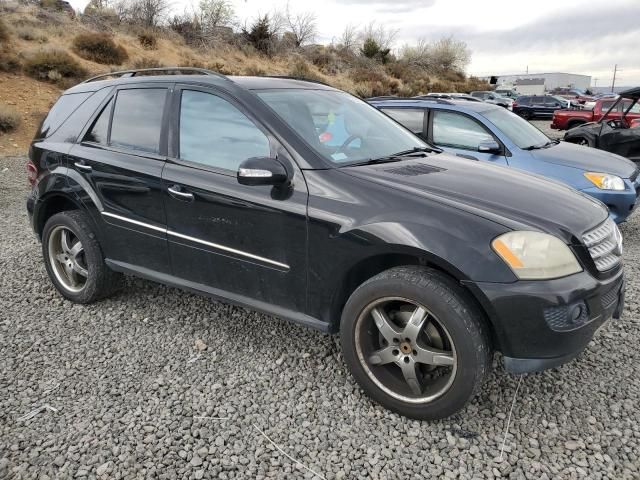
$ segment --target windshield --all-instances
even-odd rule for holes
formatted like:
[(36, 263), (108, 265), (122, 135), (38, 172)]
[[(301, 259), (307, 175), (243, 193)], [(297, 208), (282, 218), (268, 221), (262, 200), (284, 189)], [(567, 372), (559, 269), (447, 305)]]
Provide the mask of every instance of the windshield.
[(406, 129), (387, 116), (368, 104), (344, 92), (332, 90), (276, 89), (256, 91), (257, 95), (271, 107), (276, 113), (318, 153), (324, 158), (335, 164), (357, 163), (371, 159), (375, 159), (418, 148), (428, 147), (428, 145)]
[(482, 114), (515, 144), (521, 148), (539, 147), (549, 144), (550, 140), (546, 135), (521, 117), (504, 109), (493, 109)]

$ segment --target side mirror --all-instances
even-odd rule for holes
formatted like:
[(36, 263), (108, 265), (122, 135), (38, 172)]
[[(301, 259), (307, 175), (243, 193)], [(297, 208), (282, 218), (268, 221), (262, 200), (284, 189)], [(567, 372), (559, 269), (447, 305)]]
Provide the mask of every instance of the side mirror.
[(259, 185), (283, 185), (289, 183), (289, 175), (283, 164), (278, 159), (267, 157), (254, 157), (248, 159), (241, 163), (237, 172), (237, 179), (240, 184), (252, 186)]
[(497, 154), (501, 153), (501, 148), (499, 144), (494, 140), (489, 140), (481, 142), (478, 146), (478, 152), (483, 153), (488, 153)]

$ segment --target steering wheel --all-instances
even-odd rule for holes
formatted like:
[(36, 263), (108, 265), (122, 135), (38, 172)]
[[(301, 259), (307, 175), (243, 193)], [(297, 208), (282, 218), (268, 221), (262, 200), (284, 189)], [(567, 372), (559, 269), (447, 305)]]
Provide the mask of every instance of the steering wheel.
[(350, 135), (343, 143), (341, 146), (336, 149), (335, 153), (344, 153), (344, 150), (354, 141), (358, 139), (363, 140), (363, 138), (359, 135)]
[(611, 128), (615, 129), (619, 129), (624, 128), (625, 125), (624, 124), (620, 119), (610, 119), (612, 120), (608, 120), (607, 123)]

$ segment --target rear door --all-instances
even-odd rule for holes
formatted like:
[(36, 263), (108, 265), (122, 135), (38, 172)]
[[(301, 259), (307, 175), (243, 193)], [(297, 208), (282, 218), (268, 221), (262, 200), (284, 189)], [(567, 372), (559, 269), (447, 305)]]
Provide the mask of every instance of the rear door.
[[(297, 311), (306, 310), (307, 260), (307, 187), (301, 172), (275, 138), (245, 109), (233, 98), (221, 91), (191, 86), (179, 86), (175, 92), (172, 104), (171, 140), (170, 157), (163, 173), (164, 202), (166, 206), (169, 250), (174, 274), (194, 286), (260, 308), (254, 301)], [(249, 157), (277, 157), (291, 169), (293, 180), (291, 187), (253, 186), (239, 185), (236, 174), (240, 163)]]
[[(429, 134), (428, 141), (450, 153), (472, 160), (488, 161), (499, 164), (507, 164), (504, 145), (483, 125), (471, 116), (459, 112), (431, 109), (429, 116)], [(502, 147), (502, 153), (487, 153), (478, 151), (479, 144), (488, 141), (494, 141)]]
[(139, 267), (165, 273), (170, 272), (165, 229), (166, 224), (161, 183), (161, 173), (165, 162), (166, 144), (160, 140), (166, 138), (166, 127), (163, 120), (171, 85), (155, 84), (119, 87), (104, 101), (84, 131), (79, 144), (75, 145), (70, 152), (70, 175), (81, 187), (79, 193), (103, 232), (102, 246), (106, 257), (127, 267)]

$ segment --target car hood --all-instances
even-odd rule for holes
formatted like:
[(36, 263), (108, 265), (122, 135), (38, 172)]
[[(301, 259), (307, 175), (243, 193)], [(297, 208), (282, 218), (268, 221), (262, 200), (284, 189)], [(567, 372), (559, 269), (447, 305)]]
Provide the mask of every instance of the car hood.
[[(608, 212), (602, 203), (563, 184), (513, 169), (465, 159), (445, 154), (436, 154), (425, 158), (405, 160), (398, 162), (364, 166), (345, 167), (341, 168), (345, 173), (374, 182), (383, 187), (403, 190), (414, 198), (425, 197), (486, 218), (512, 229), (533, 229), (556, 234), (569, 243), (606, 219)], [(427, 205), (424, 214), (429, 215)]]
[(631, 161), (621, 156), (597, 149), (565, 142), (560, 142), (559, 144), (546, 148), (529, 151), (535, 159), (549, 163), (576, 168), (586, 171), (591, 171), (614, 174), (623, 178), (628, 178), (636, 171), (636, 165)]

